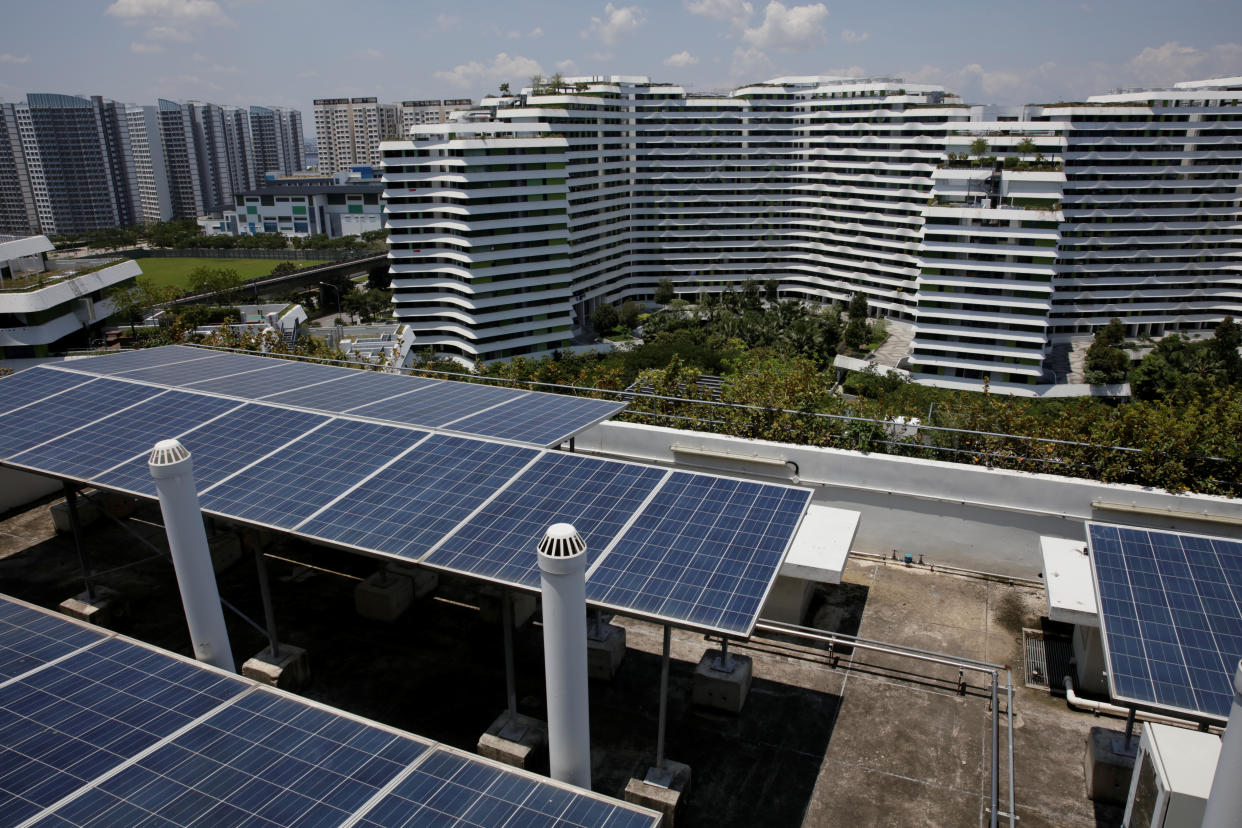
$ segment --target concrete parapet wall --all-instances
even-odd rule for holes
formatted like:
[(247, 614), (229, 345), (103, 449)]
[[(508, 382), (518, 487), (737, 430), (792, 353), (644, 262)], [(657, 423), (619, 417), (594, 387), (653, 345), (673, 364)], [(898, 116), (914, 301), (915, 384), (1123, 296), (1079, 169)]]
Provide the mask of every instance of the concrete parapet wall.
[(799, 483), (816, 488), (815, 502), (862, 512), (853, 551), (889, 555), (893, 549), (925, 555), (928, 562), (1030, 578), (1038, 577), (1042, 566), (1038, 543), (1040, 534), (1085, 539), (1082, 522), (1088, 519), (1242, 538), (1242, 501), (1216, 496), (1177, 494), (1143, 487), (878, 454), (743, 439), (721, 435), (607, 421), (577, 436), (577, 450), (771, 480), (794, 482), (795, 464)]

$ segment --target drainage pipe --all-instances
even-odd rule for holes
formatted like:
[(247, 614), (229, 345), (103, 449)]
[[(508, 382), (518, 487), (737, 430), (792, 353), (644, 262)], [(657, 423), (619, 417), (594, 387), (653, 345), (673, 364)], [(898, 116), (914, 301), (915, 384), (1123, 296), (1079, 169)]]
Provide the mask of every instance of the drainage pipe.
[(1073, 708), (1090, 712), (1128, 718), (1131, 713), (1139, 720), (1184, 727), (1192, 726), (1197, 728), (1201, 726), (1200, 722), (1187, 719), (1172, 717), (1150, 712), (1132, 709), (1106, 702), (1082, 698), (1076, 694), (1073, 688), (1073, 677), (1066, 675), (1064, 679), (1064, 686), (1068, 705)]

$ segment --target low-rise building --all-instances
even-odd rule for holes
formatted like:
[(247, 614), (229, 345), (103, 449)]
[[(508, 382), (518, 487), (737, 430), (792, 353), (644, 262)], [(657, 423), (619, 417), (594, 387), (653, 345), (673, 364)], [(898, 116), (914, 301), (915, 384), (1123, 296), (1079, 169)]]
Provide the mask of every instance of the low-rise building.
[(377, 179), (352, 178), (345, 172), (329, 178), (291, 178), (270, 180), (261, 187), (235, 195), (235, 208), (224, 211), (219, 231), (233, 235), (252, 235), (260, 233), (280, 233), (288, 237), (304, 237), (323, 234), (331, 238), (355, 235), (382, 229), (384, 225), (381, 199), (383, 184)]
[(46, 236), (19, 237), (0, 236), (0, 359), (40, 358), (70, 347), (85, 347), (97, 335), (103, 322), (115, 310), (109, 296), (117, 289), (131, 286), (142, 272), (134, 260), (110, 261), (101, 265), (95, 260), (79, 259), (66, 262), (48, 262), (45, 255), (54, 248)]

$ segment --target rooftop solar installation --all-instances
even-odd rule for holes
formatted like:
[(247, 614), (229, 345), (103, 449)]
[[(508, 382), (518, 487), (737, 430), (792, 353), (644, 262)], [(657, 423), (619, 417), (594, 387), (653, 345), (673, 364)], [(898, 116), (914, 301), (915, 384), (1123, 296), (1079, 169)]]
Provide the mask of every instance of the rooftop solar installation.
[(0, 811), (6, 825), (56, 826), (326, 826), (330, 825), (423, 826), (651, 828), (660, 822), (658, 814), (441, 746), (420, 737), (359, 718), (0, 596), (0, 643), (12, 629), (30, 633), (19, 674), (0, 676)]
[[(290, 532), (321, 542), (531, 590), (539, 586), (535, 545), (549, 524), (572, 521), (589, 544), (588, 597), (594, 604), (705, 632), (748, 636), (810, 502), (809, 490), (773, 483), (747, 483), (718, 476), (680, 472), (380, 422), (139, 383), (119, 376), (97, 378), (63, 390), (53, 382), (46, 397), (0, 417), (0, 462), (10, 466), (152, 498), (156, 495), (145, 460), (153, 442), (175, 436), (191, 451), (202, 510), (220, 517)], [(0, 380), (0, 399), (9, 381), (25, 391), (38, 385), (40, 375), (63, 373), (45, 365)], [(396, 401), (434, 394), (449, 383), (429, 381)], [(356, 371), (357, 375), (403, 384), (403, 377)], [(347, 378), (322, 383), (323, 388), (354, 381)]]
[(1100, 524), (1088, 524), (1088, 538), (1112, 693), (1115, 699), (1226, 720), (1233, 700), (1233, 679), (1242, 651), (1242, 541)]
[(0, 398), (0, 413), (1, 415), (94, 380), (90, 377), (51, 371), (24, 371), (7, 378), (4, 386), (5, 392)]
[(101, 631), (64, 623), (44, 612), (12, 602), (0, 601), (0, 683), (67, 655), (74, 651), (102, 640), (106, 635)]
[(620, 412), (626, 403), (582, 398), (458, 381), (432, 379), (252, 355), (178, 346), (162, 347), (66, 361), (53, 366), (59, 370), (99, 376), (116, 376), (135, 381), (322, 411), (333, 414), (343, 414), (551, 447)]

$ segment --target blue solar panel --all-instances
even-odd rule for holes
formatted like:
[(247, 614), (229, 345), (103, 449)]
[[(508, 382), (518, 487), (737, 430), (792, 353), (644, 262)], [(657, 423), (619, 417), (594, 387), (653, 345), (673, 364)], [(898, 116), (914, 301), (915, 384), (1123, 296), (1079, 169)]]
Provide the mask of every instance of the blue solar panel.
[(39, 611), (8, 601), (0, 600), (0, 683), (55, 659), (102, 640), (105, 633), (73, 624)]
[(509, 826), (516, 828), (650, 828), (659, 823), (659, 817), (616, 802), (590, 797), (543, 779), (512, 773), (478, 759), (441, 748), (437, 748), (370, 810), (357, 825), (373, 828), (403, 828), (418, 826)]
[(615, 415), (625, 408), (625, 403), (544, 393), (533, 393), (505, 405), (453, 422), (448, 428), (460, 432), (547, 446), (556, 445), (577, 431)]
[(435, 435), (298, 529), (301, 534), (403, 557), (419, 558), (537, 455), (534, 449)]
[(12, 463), (51, 472), (66, 477), (86, 480), (141, 454), (144, 458), (157, 441), (173, 437), (243, 404), (236, 401), (176, 391), (169, 392), (129, 408), (123, 415), (98, 422), (61, 437), (56, 440), (10, 458)]
[(386, 373), (348, 369), (353, 371), (352, 375), (335, 382), (283, 392), (266, 398), (268, 402), (340, 413), (354, 407), (438, 385), (441, 381), (415, 377), (408, 377)]
[(5, 413), (91, 381), (92, 377), (39, 367), (35, 367), (0, 379), (0, 414)]
[(262, 825), (339, 826), (429, 748), (428, 743), (261, 689), (247, 695), (58, 809), (55, 816), (74, 825), (136, 825), (156, 814), (161, 824), (219, 826)]
[(152, 366), (186, 362), (217, 357), (219, 352), (181, 346), (164, 346), (156, 348), (136, 350), (66, 361), (57, 365), (62, 368), (77, 370), (101, 376), (112, 375)]
[(1118, 699), (1226, 718), (1233, 699), (1233, 677), (1242, 654), (1242, 543), (1231, 540), (1088, 523), (1088, 534), (1113, 695)]
[(413, 430), (348, 420), (333, 420), (329, 424), (297, 441), (268, 462), (258, 463), (204, 492), (200, 499), (202, 508), (239, 519), (286, 529), (294, 527), (337, 496), (377, 470), (382, 465), (427, 435)]
[(249, 684), (121, 640), (111, 639), (0, 687), (0, 811), (8, 825), (20, 822), (59, 800), (247, 689)]
[(225, 394), (248, 399), (257, 399), (295, 389), (326, 382), (330, 383), (343, 378), (355, 376), (360, 372), (355, 369), (342, 368), (294, 361), (268, 359), (276, 364), (272, 369), (234, 375), (216, 379), (195, 382), (187, 387), (203, 392)]
[(261, 373), (275, 369), (281, 362), (271, 358), (228, 353), (217, 353), (210, 358), (157, 366), (128, 371), (123, 376), (127, 379), (182, 387), (208, 380), (240, 374), (248, 376), (250, 371)]
[(587, 580), (587, 597), (591, 601), (678, 621), (691, 626), (749, 636), (765, 597), (811, 498), (808, 490), (679, 472), (673, 474)]
[(109, 380), (97, 380), (79, 387), (69, 394), (55, 396), (0, 417), (0, 457), (7, 458), (161, 393), (165, 389)]
[[(326, 416), (304, 412), (244, 403), (240, 408), (181, 436), (180, 441), (191, 452), (196, 486), (201, 491), (329, 420)], [(150, 497), (157, 495), (145, 455), (92, 479), (101, 485)]]
[(547, 453), (426, 559), (428, 564), (522, 585), (538, 586), (539, 576), (535, 547), (550, 525), (560, 522), (572, 523), (586, 542), (590, 563), (599, 556), (667, 473), (660, 469), (557, 452)]
[(530, 393), (504, 388), (451, 381), (445, 381), (418, 393), (385, 400), (349, 409), (350, 414), (389, 421), (436, 427), (446, 426), (454, 421), (474, 414), (482, 409), (511, 402)]

